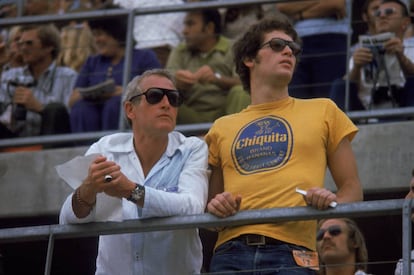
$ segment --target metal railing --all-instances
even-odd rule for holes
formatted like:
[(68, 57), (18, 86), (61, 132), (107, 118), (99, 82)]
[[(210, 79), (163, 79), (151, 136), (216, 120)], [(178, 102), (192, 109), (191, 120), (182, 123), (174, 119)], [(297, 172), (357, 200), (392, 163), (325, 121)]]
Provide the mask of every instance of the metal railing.
[(350, 218), (371, 216), (394, 215), (402, 214), (402, 244), (403, 274), (411, 274), (411, 243), (412, 233), (411, 216), (413, 205), (413, 200), (396, 199), (398, 200), (390, 200), (370, 201), (340, 204), (334, 209), (330, 209), (322, 211), (309, 207), (279, 208), (241, 211), (235, 215), (224, 219), (218, 218), (210, 214), (191, 215), (131, 220), (127, 220), (122, 222), (100, 222), (85, 224), (59, 225), (49, 225), (13, 228), (0, 229), (0, 243), (11, 242), (19, 242), (39, 240), (48, 240), (48, 247), (45, 265), (45, 275), (50, 274), (55, 239), (62, 239), (114, 234), (172, 230), (195, 228), (211, 228), (223, 226), (237, 226), (251, 224), (271, 223), (304, 220), (315, 220), (325, 218), (333, 218), (346, 217)]

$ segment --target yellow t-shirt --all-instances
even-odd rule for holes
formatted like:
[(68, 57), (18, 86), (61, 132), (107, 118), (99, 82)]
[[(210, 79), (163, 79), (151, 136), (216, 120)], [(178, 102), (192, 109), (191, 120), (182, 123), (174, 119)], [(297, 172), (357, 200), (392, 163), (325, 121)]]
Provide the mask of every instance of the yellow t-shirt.
[[(346, 137), (352, 140), (358, 130), (349, 118), (330, 99), (297, 99), (290, 97), (283, 100), (257, 105), (251, 105), (240, 113), (227, 116), (217, 119), (206, 136), (206, 141), (209, 146), (209, 164), (223, 169), (224, 185), (224, 190), (242, 196), (241, 210), (302, 206), (306, 205), (302, 195), (295, 193), (295, 187), (307, 190), (312, 187), (323, 187), (327, 164), (327, 156), (335, 151), (341, 140)], [(260, 234), (315, 250), (316, 221), (298, 221), (271, 224), (249, 225), (227, 228), (219, 234), (216, 246), (242, 234)]]

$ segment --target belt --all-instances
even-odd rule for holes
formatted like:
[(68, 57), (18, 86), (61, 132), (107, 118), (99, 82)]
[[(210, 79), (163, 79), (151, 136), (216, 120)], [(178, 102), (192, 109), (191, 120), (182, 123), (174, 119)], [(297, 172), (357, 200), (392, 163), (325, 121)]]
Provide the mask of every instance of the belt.
[(270, 245), (276, 245), (287, 244), (284, 242), (276, 239), (261, 235), (253, 234), (243, 234), (245, 235), (240, 235), (240, 236), (233, 239), (233, 240), (240, 241), (247, 245), (251, 246)]

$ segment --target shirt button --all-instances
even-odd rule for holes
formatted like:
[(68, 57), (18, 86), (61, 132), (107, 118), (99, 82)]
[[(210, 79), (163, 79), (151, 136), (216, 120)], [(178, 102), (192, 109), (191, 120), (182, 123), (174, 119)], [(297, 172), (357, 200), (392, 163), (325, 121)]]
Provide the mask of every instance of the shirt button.
[(138, 261), (140, 260), (140, 256), (139, 253), (135, 253), (135, 260)]

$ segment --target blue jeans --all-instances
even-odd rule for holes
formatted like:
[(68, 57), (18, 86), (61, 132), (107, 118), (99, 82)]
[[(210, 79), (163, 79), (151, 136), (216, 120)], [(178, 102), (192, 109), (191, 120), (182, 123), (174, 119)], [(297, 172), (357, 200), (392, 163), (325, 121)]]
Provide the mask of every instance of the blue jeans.
[(305, 248), (286, 243), (278, 245), (267, 244), (262, 246), (250, 246), (240, 241), (233, 239), (219, 246), (216, 250), (212, 258), (210, 268), (210, 272), (216, 274), (238, 274), (267, 275), (273, 274), (284, 275), (298, 274), (299, 275), (313, 275), (317, 272), (307, 268), (300, 267), (296, 264), (292, 255), (292, 250), (304, 250)]

